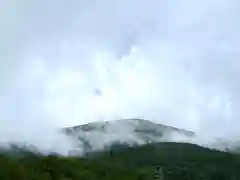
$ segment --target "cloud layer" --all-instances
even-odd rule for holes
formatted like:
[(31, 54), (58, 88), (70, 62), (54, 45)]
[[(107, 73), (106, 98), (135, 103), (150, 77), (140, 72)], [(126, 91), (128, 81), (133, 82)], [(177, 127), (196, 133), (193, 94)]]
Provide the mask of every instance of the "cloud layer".
[(0, 136), (6, 141), (24, 139), (33, 141), (43, 134), (51, 134), (55, 128), (82, 124), (98, 120), (108, 120), (129, 117), (139, 117), (152, 120), (156, 122), (196, 131), (207, 139), (222, 137), (229, 139), (234, 139), (239, 136), (240, 74), (240, 24), (238, 24), (240, 3), (235, 0), (184, 0), (180, 1), (174, 0), (162, 1), (152, 0), (146, 1), (124, 0), (117, 2), (108, 0), (100, 1), (95, 0), (83, 1), (72, 0), (66, 1), (54, 0), (50, 2), (46, 0), (32, 1), (25, 0), (17, 2), (1, 0), (0, 33), (0, 77), (1, 81), (0, 96)]

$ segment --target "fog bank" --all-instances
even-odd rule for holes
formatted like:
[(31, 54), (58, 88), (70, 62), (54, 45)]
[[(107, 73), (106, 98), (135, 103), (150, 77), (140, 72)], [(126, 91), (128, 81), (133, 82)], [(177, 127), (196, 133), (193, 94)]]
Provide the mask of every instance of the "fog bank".
[[(100, 1), (96, 0), (82, 1), (73, 0), (65, 1), (61, 0), (15, 1), (0, 0), (0, 83), (0, 140), (5, 142), (22, 140), (51, 148), (52, 144), (63, 144), (67, 141), (55, 134), (56, 128), (82, 124), (98, 120), (108, 120), (132, 117), (138, 117), (164, 124), (195, 131), (203, 140), (211, 140), (219, 137), (230, 140), (234, 140), (240, 137), (239, 109), (240, 101), (240, 60), (240, 26), (239, 22), (240, 14), (240, 3), (235, 0), (184, 0), (180, 1), (174, 0), (163, 1), (159, 0), (126, 0), (116, 1), (104, 0)], [(64, 148), (72, 147), (67, 144)]]

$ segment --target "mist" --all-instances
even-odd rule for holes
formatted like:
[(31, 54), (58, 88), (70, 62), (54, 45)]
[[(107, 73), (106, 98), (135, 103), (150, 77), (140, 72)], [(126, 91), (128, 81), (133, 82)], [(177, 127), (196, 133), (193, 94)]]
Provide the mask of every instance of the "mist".
[(234, 141), (240, 137), (240, 123), (239, 119), (240, 91), (240, 22), (240, 3), (235, 0), (184, 0), (180, 1), (174, 0), (163, 1), (159, 0), (126, 0), (116, 1), (104, 0), (100, 1), (96, 0), (81, 1), (73, 0), (65, 1), (61, 0), (15, 1), (0, 0), (0, 83), (0, 138), (2, 143), (17, 142), (27, 142), (47, 150), (52, 149), (63, 152), (73, 146), (63, 137), (56, 133), (56, 129), (101, 120), (111, 120), (125, 118), (144, 118), (155, 122), (195, 131), (202, 140), (213, 140), (219, 138)]

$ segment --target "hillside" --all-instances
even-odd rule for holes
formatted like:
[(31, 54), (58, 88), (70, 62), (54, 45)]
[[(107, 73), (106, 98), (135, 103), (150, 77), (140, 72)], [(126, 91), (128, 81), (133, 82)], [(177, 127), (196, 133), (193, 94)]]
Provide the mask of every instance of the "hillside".
[(160, 167), (161, 180), (184, 180), (188, 179), (197, 180), (227, 180), (240, 179), (240, 174), (239, 170), (240, 166), (240, 157), (237, 155), (204, 148), (196, 145), (185, 143), (159, 143), (144, 145), (140, 145), (136, 147), (129, 147), (123, 146), (114, 147), (114, 145), (106, 151), (91, 153), (86, 157), (62, 157), (54, 155), (44, 156), (38, 154), (28, 153), (21, 157), (17, 157), (1, 153), (0, 158), (0, 180), (28, 180), (32, 179), (39, 180), (97, 180), (123, 180), (147, 180), (152, 179), (155, 174), (156, 167)]
[(182, 129), (155, 123), (147, 120), (141, 119), (120, 119), (122, 120), (108, 121), (103, 121), (90, 123), (78, 126), (70, 127), (62, 129), (63, 133), (67, 135), (73, 139), (77, 147), (85, 152), (90, 152), (103, 149), (108, 146), (115, 142), (124, 143), (132, 146), (158, 142), (169, 142), (183, 141), (187, 141), (191, 140), (194, 136), (194, 132), (189, 131)]

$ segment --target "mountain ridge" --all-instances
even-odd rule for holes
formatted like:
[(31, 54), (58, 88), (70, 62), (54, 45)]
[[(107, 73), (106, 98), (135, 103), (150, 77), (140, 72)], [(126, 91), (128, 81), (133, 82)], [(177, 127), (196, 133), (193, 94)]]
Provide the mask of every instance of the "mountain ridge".
[(71, 127), (63, 128), (62, 132), (73, 139), (80, 149), (81, 147), (84, 152), (89, 152), (101, 149), (114, 143), (126, 144), (130, 145), (138, 145), (158, 142), (179, 141), (188, 141), (195, 136), (194, 132), (170, 126), (155, 123), (151, 121), (143, 119), (139, 119), (124, 119), (109, 121), (99, 121), (81, 125)]

